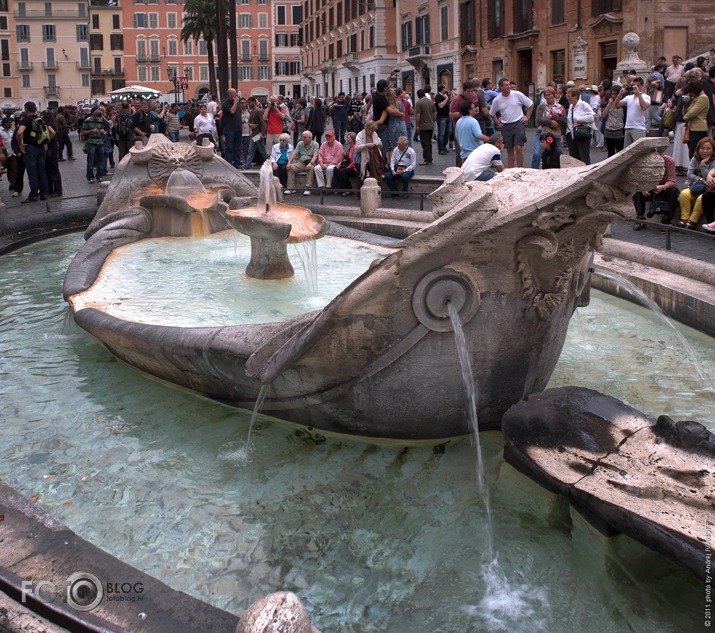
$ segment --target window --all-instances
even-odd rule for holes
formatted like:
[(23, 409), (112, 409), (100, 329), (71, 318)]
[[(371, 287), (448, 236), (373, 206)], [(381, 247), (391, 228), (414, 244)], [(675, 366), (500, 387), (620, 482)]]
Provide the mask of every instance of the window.
[(5, 87), (4, 90), (4, 97), (7, 98), (11, 98), (12, 96), (12, 89), (8, 87)]
[(290, 34), (290, 46), (292, 47), (296, 47), (301, 46), (302, 42), (301, 37), (301, 33), (299, 32), (294, 32)]
[(56, 29), (54, 24), (44, 24), (42, 26), (43, 42), (56, 42)]
[(24, 48), (20, 48), (19, 51), (20, 55), (19, 66), (22, 69), (31, 69), (31, 64), (29, 56), (29, 49)]
[(238, 69), (240, 70), (240, 79), (242, 80), (253, 81), (253, 68), (250, 66), (242, 66)]
[(209, 77), (209, 73), (208, 66), (204, 64), (199, 66), (199, 81), (205, 82), (208, 81)]
[(258, 80), (270, 80), (270, 66), (264, 65), (258, 65)]
[(565, 11), (564, 0), (552, 0), (551, 25), (557, 25), (565, 23)]
[(183, 68), (183, 76), (189, 81), (193, 81), (193, 66), (189, 65), (185, 65)]
[(47, 75), (47, 79), (48, 87), (51, 88), (56, 88), (57, 85), (56, 76), (55, 74), (49, 74)]
[(243, 38), (240, 43), (241, 45), (240, 49), (241, 61), (251, 61), (251, 41), (247, 38)]
[(121, 29), (121, 16), (117, 14), (113, 14), (112, 17), (112, 29), (117, 30)]
[(151, 81), (157, 82), (161, 80), (160, 72), (161, 70), (159, 66), (150, 66)]
[(3, 63), (2, 66), (2, 75), (6, 77), (12, 76), (11, 75), (11, 68), (9, 63)]
[(268, 38), (260, 38), (258, 41), (258, 50), (259, 60), (264, 62), (269, 60), (268, 45)]
[(137, 61), (143, 62), (146, 61), (146, 41), (143, 39), (139, 39), (136, 41), (137, 53)]
[(412, 45), (412, 21), (407, 21), (402, 23), (402, 50), (405, 51)]
[(100, 51), (104, 50), (103, 41), (103, 34), (99, 33), (90, 34), (90, 40), (89, 38), (90, 46), (91, 50)]
[(368, 44), (369, 48), (374, 48), (375, 46), (375, 30), (374, 26), (370, 26), (369, 28), (368, 37)]
[(22, 83), (22, 87), (25, 88), (29, 88), (31, 87), (30, 80), (30, 75), (26, 74), (21, 75)]
[(193, 55), (193, 40), (189, 40), (183, 44), (184, 54), (185, 55)]
[(560, 85), (565, 82), (565, 73), (566, 57), (565, 50), (561, 50), (551, 51), (552, 80)]
[(207, 46), (205, 40), (201, 39), (203, 40), (199, 40), (198, 45), (198, 54), (202, 56), (206, 56), (207, 54)]
[(44, 15), (48, 17), (52, 17), (52, 3), (48, 2), (44, 2)]
[(9, 30), (8, 29), (8, 21), (7, 16), (0, 16), (0, 30), (5, 31)]
[(241, 0), (240, 4), (244, 5), (248, 5), (250, 4), (250, 0)]
[(429, 15), (426, 14), (421, 16), (417, 16), (415, 20), (415, 44), (429, 44), (430, 40), (429, 27)]
[(258, 0), (257, 4), (260, 5), (265, 5), (267, 4), (266, 0)]
[(275, 75), (287, 75), (289, 67), (288, 66), (288, 62), (283, 61), (275, 62)]
[(152, 38), (149, 42), (150, 48), (149, 52), (150, 56), (150, 61), (160, 61), (159, 46), (159, 38)]
[(268, 14), (266, 13), (259, 13), (258, 16), (258, 27), (261, 28), (267, 28), (268, 19)]
[(294, 5), (292, 8), (292, 24), (299, 25), (302, 21), (302, 7), (299, 5)]
[(248, 28), (252, 28), (252, 18), (251, 14), (239, 14), (239, 27), (244, 29)]
[(167, 28), (172, 29), (176, 29), (177, 27), (177, 14), (175, 13), (167, 13)]
[(276, 33), (275, 40), (275, 47), (288, 47), (288, 37), (287, 33)]
[(449, 8), (447, 4), (440, 6), (440, 30), (441, 40), (445, 41), (449, 39)]
[(25, 17), (26, 15), (26, 3), (24, 2), (18, 2), (17, 5), (18, 16), (21, 17)]
[(137, 67), (137, 77), (139, 82), (143, 82), (147, 81), (147, 70), (145, 66), (141, 66)]
[(76, 40), (80, 42), (89, 41), (89, 34), (88, 25), (84, 24), (77, 24), (76, 27)]
[(503, 0), (494, 0), (493, 2), (488, 4), (488, 39), (494, 39), (503, 37), (504, 33), (504, 5)]
[(113, 60), (114, 72), (117, 74), (121, 74), (123, 71), (122, 64), (123, 58), (121, 57), (114, 57)]
[(110, 34), (110, 50), (123, 50), (124, 46), (123, 45), (123, 34), (119, 33), (120, 34)]
[(80, 61), (79, 63), (81, 68), (89, 68), (89, 49), (83, 47), (79, 49), (80, 55)]
[(513, 8), (514, 20), (513, 33), (519, 33), (531, 30), (533, 25), (532, 14), (532, 0), (514, 0)]
[(4, 12), (8, 12), (8, 4), (7, 0), (0, 0), (0, 11)]
[(92, 28), (94, 29), (98, 29), (100, 28), (100, 24), (99, 15), (97, 14), (93, 14), (92, 17)]
[(301, 66), (301, 65), (300, 61), (294, 61), (289, 63), (289, 74), (293, 75), (297, 75), (300, 74)]
[(87, 73), (82, 73), (81, 76), (81, 86), (84, 87), (89, 87), (90, 85), (90, 75)]
[(55, 53), (54, 48), (47, 48), (45, 58), (46, 56), (46, 68), (56, 68), (57, 66), (55, 59)]
[(86, 3), (81, 2), (77, 4), (78, 8), (78, 13), (79, 17), (84, 17), (87, 15), (86, 12)]
[(277, 19), (276, 24), (281, 25), (286, 25), (286, 8), (283, 4), (276, 7), (276, 13)]
[(158, 13), (149, 13), (148, 16), (148, 24), (149, 28), (153, 29), (157, 29), (159, 24)]
[(622, 0), (592, 0), (592, 16), (597, 16), (604, 13), (619, 12), (622, 10)]
[(171, 38), (167, 40), (167, 50), (169, 56), (176, 56), (178, 53), (178, 42), (176, 38)]
[(134, 28), (147, 28), (147, 17), (146, 13), (135, 13), (133, 22)]

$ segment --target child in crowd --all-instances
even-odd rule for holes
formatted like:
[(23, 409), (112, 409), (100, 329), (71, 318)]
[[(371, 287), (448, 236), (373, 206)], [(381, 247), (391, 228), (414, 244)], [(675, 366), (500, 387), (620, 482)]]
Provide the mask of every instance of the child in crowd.
[(558, 140), (551, 134), (545, 133), (540, 136), (540, 143), (542, 150), (542, 160), (541, 169), (560, 169), (560, 164), (561, 152), (559, 148)]

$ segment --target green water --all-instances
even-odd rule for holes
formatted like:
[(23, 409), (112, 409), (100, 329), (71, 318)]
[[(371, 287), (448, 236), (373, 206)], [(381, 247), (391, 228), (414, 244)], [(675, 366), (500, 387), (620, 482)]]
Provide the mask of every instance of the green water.
[[(608, 541), (595, 534), (562, 500), (544, 491), (503, 462), (501, 434), (481, 434), (494, 515), (494, 546), (506, 578), (496, 577), (483, 553), (483, 512), (476, 489), (473, 448), (467, 440), (437, 448), (380, 446), (308, 435), (259, 416), (248, 460), (244, 451), (249, 415), (150, 381), (117, 361), (96, 341), (70, 323), (61, 295), (61, 279), (82, 238), (77, 234), (46, 241), (0, 258), (0, 282), (4, 292), (0, 305), (0, 477), (28, 496), (40, 495), (38, 506), (105, 550), (176, 588), (239, 615), (257, 598), (276, 590), (294, 590), (309, 607), (314, 624), (323, 632), (397, 633), (532, 632), (567, 633), (682, 632), (702, 630), (704, 585), (662, 557), (622, 536)], [(699, 387), (690, 361), (676, 346), (669, 331), (641, 309), (594, 292), (593, 304), (574, 319), (564, 354), (551, 383), (595, 387), (655, 415), (666, 411), (678, 419), (698, 418), (713, 429), (712, 395)], [(684, 330), (709, 375), (715, 375), (715, 344), (712, 339)]]

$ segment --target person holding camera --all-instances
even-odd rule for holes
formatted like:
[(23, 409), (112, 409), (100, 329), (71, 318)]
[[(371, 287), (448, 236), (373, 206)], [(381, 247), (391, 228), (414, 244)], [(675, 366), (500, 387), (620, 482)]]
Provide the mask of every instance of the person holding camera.
[(280, 142), (280, 137), (284, 130), (284, 120), (288, 115), (288, 111), (284, 103), (284, 97), (281, 95), (272, 95), (270, 99), (268, 107), (264, 109), (263, 115), (266, 122), (266, 143), (267, 147), (271, 147)]
[(397, 141), (397, 145), (392, 154), (389, 164), (389, 168), (385, 175), (385, 179), (390, 190), (394, 192), (393, 197), (398, 195), (397, 181), (399, 180), (402, 184), (402, 197), (406, 198), (409, 185), (409, 181), (414, 175), (417, 161), (416, 154), (413, 148), (409, 147), (407, 136), (400, 136)]
[(624, 147), (628, 146), (637, 140), (646, 136), (646, 112), (650, 106), (651, 100), (649, 96), (645, 93), (645, 83), (642, 77), (635, 77), (631, 84), (626, 85), (622, 88), (613, 105), (616, 108), (626, 108), (626, 125), (624, 131)]

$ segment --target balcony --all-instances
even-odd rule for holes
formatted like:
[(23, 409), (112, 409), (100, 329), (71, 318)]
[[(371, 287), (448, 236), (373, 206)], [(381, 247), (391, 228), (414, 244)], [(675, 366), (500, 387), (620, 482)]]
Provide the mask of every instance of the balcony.
[(417, 70), (421, 70), (430, 59), (431, 61), (431, 49), (429, 44), (422, 44), (420, 45), (412, 46), (408, 48), (406, 58), (407, 62), (414, 66)]
[(46, 96), (58, 96), (59, 94), (59, 90), (58, 86), (46, 86), (45, 85), (44, 90)]
[(48, 18), (57, 19), (68, 19), (87, 18), (88, 15), (84, 5), (78, 5), (82, 7), (82, 10), (75, 9), (73, 10), (59, 10), (45, 11), (45, 9), (33, 9), (15, 10), (13, 14), (15, 18), (26, 19), (40, 19), (47, 20)]
[(33, 62), (28, 60), (21, 60), (17, 62), (17, 68), (20, 70), (32, 70), (33, 66)]
[(359, 58), (360, 60), (359, 53), (352, 52), (354, 53), (349, 53), (344, 56), (344, 60), (343, 65), (347, 68), (351, 70), (357, 70), (359, 67)]
[(137, 53), (136, 58), (137, 63), (143, 63), (147, 62), (148, 58), (148, 56), (144, 53)]
[(51, 61), (46, 61), (42, 63), (43, 69), (48, 70), (55, 70), (58, 68), (58, 64), (56, 60), (49, 60)]
[(84, 70), (88, 70), (91, 68), (89, 60), (85, 60), (83, 61), (81, 60), (76, 62), (76, 65), (77, 69)]
[(157, 53), (150, 53), (148, 57), (148, 61), (151, 63), (160, 63), (162, 60), (161, 55)]
[(336, 66), (335, 61), (331, 60), (325, 60), (321, 65), (320, 70), (324, 73), (334, 73), (336, 70)]
[(124, 73), (123, 69), (103, 68), (99, 69), (95, 68), (92, 73), (93, 75), (97, 75), (115, 77), (123, 77)]

